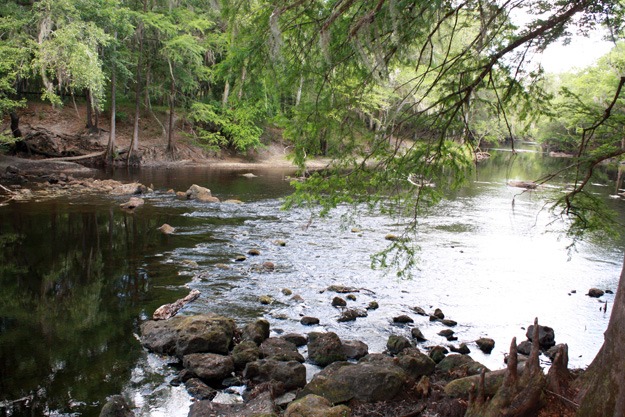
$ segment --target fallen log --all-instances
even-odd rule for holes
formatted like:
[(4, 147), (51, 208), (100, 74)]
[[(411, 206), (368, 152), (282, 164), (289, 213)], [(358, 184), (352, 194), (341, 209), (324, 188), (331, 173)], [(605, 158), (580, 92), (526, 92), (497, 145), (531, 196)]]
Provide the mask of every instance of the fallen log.
[(175, 316), (182, 307), (198, 298), (200, 295), (200, 291), (193, 289), (187, 296), (172, 303), (163, 305), (154, 311), (153, 316), (153, 320), (165, 320)]

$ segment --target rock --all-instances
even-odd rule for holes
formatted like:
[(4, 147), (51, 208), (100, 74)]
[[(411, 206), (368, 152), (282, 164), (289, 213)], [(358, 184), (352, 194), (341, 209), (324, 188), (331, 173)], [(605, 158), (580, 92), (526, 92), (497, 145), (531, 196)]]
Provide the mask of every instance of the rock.
[(471, 352), (466, 343), (462, 343), (458, 346), (460, 347), (451, 346), (450, 349), (452, 352), (457, 353), (464, 355), (468, 355)]
[(247, 254), (251, 256), (258, 256), (260, 255), (260, 251), (257, 249), (252, 249), (248, 250)]
[(449, 375), (453, 375), (456, 379), (461, 376), (465, 376), (478, 375), (483, 370), (489, 372), (490, 370), (480, 363), (474, 360), (470, 356), (459, 354), (449, 354), (436, 365), (436, 370), (445, 373)]
[(172, 234), (175, 232), (175, 228), (173, 227), (168, 224), (164, 224), (158, 228), (156, 229), (158, 230), (162, 233), (167, 235)]
[(234, 262), (242, 262), (246, 260), (247, 258), (246, 256), (242, 255), (237, 255), (234, 260), (236, 261)]
[(343, 307), (347, 305), (347, 302), (343, 299), (340, 297), (337, 296), (333, 298), (331, 305), (335, 307)]
[(402, 324), (409, 323), (413, 323), (414, 321), (412, 318), (406, 315), (399, 315), (401, 316), (394, 317), (393, 320), (394, 323), (398, 323)]
[(377, 301), (371, 301), (366, 308), (368, 310), (375, 310), (379, 308), (379, 305)]
[(429, 350), (428, 356), (436, 363), (438, 363), (442, 361), (449, 352), (445, 347), (441, 346), (435, 346)]
[(357, 297), (353, 294), (349, 294), (345, 297), (349, 300), (352, 301), (356, 301), (357, 299)]
[(443, 337), (448, 338), (454, 335), (455, 332), (452, 330), (448, 329), (444, 329), (440, 331), (439, 330), (438, 335), (439, 335)]
[(517, 349), (518, 353), (524, 355), (529, 356), (531, 351), (532, 346), (532, 342), (528, 340), (526, 340), (518, 344)]
[(248, 178), (255, 178), (258, 176), (252, 173), (245, 173), (240, 175), (243, 177)]
[(300, 323), (303, 325), (308, 325), (306, 326), (312, 325), (316, 325), (320, 323), (320, 320), (317, 318), (315, 317), (305, 316), (300, 319)]
[[(538, 329), (539, 333), (538, 339), (541, 349), (548, 349), (555, 345), (555, 333), (553, 328), (546, 326), (539, 325)], [(534, 325), (533, 324), (528, 327), (526, 332), (526, 336), (529, 341), (533, 341), (532, 337), (534, 329)]]
[(287, 288), (283, 288), (281, 291), (282, 294), (286, 296), (291, 296), (292, 294), (292, 290), (291, 290)]
[(206, 314), (183, 317), (177, 315), (167, 320), (147, 321), (141, 325), (141, 344), (150, 351), (163, 354), (176, 355), (180, 357), (192, 353), (206, 352), (227, 354), (231, 345), (236, 325), (233, 320), (216, 315)]
[(135, 415), (130, 407), (124, 398), (120, 395), (114, 395), (109, 398), (103, 407), (98, 417), (134, 417)]
[(191, 200), (208, 201), (212, 196), (211, 191), (207, 188), (203, 187), (193, 184), (186, 192), (186, 198)]
[(259, 319), (253, 323), (249, 323), (243, 327), (241, 335), (242, 340), (247, 340), (252, 341), (259, 345), (265, 340), (269, 338), (270, 330), (270, 325), (268, 321), (264, 319)]
[(312, 332), (308, 334), (308, 359), (313, 363), (319, 366), (324, 367), (334, 362), (341, 361), (345, 361), (347, 357), (343, 350), (343, 345), (339, 337), (333, 332), (322, 333), (318, 332)]
[[(452, 397), (468, 398), (471, 392), (478, 386), (480, 375), (475, 375), (453, 380), (446, 385), (444, 389), (445, 394)], [(490, 372), (486, 372), (484, 381), (485, 395), (488, 397), (493, 397), (503, 382), (507, 369), (502, 369)], [(520, 365), (518, 369), (522, 369)]]
[(341, 285), (332, 285), (327, 288), (327, 291), (342, 293), (359, 292), (359, 289), (353, 287), (349, 287)]
[(388, 351), (392, 354), (397, 354), (403, 350), (413, 346), (410, 342), (406, 337), (398, 335), (390, 335), (387, 341), (386, 346)]
[(565, 348), (568, 352), (568, 346), (565, 344), (558, 344), (548, 349), (545, 353), (548, 358), (552, 361), (554, 360), (557, 353), (560, 348)]
[(396, 235), (392, 234), (388, 234), (385, 236), (385, 240), (391, 241), (395, 241), (399, 240), (399, 237)]
[(397, 366), (389, 366), (373, 363), (362, 363), (354, 364), (347, 362), (335, 362), (317, 374), (313, 378), (298, 394), (298, 399), (310, 394), (322, 396), (332, 403), (336, 404), (354, 400), (367, 403), (382, 401), (390, 401), (399, 394), (406, 383), (407, 377), (404, 371)]
[(286, 242), (283, 240), (278, 240), (274, 241), (274, 243), (276, 246), (284, 247), (286, 246)]
[(428, 315), (425, 311), (425, 310), (420, 307), (416, 306), (412, 308), (413, 311), (419, 315), (424, 316), (428, 316)]
[(125, 210), (133, 210), (143, 205), (144, 203), (144, 199), (136, 197), (131, 197), (128, 202), (121, 204), (120, 203), (120, 208), (124, 209)]
[(236, 199), (229, 199), (224, 201), (225, 204), (235, 204), (237, 205), (244, 204), (243, 201)]
[(419, 328), (415, 327), (411, 329), (411, 336), (419, 342), (423, 342), (428, 340), (424, 337), (424, 336)]
[(424, 375), (430, 375), (435, 371), (436, 364), (429, 356), (421, 352), (416, 348), (405, 348), (397, 356), (397, 364), (405, 371), (408, 376), (417, 381)]
[(446, 319), (445, 318), (445, 316), (440, 308), (436, 308), (434, 313), (433, 316), (440, 320)]
[(185, 200), (187, 199), (187, 195), (186, 192), (179, 191), (175, 193), (176, 198), (180, 199)]
[(305, 360), (303, 356), (298, 351), (296, 345), (282, 338), (270, 337), (260, 345), (261, 357), (267, 359), (273, 359), (279, 361), (291, 361), (304, 362)]
[(188, 393), (194, 398), (198, 400), (211, 400), (217, 395), (217, 391), (206, 384), (198, 378), (191, 378), (185, 382), (185, 387)]
[(495, 341), (493, 339), (489, 338), (481, 338), (475, 341), (481, 351), (487, 354), (490, 354), (493, 349), (495, 345)]
[(596, 288), (590, 288), (587, 295), (594, 298), (598, 298), (604, 295), (605, 292), (603, 290)]
[(356, 318), (363, 317), (367, 317), (368, 315), (369, 314), (365, 310), (361, 309), (357, 309), (353, 308), (355, 309), (347, 309), (343, 311), (341, 315), (337, 320), (339, 322), (347, 322), (356, 320)]
[(263, 270), (267, 272), (271, 272), (275, 270), (275, 265), (273, 262), (267, 261), (265, 262), (263, 262), (262, 266)]
[(260, 303), (264, 305), (269, 305), (273, 303), (274, 301), (272, 297), (268, 295), (262, 295), (258, 297)]
[(247, 363), (256, 361), (260, 359), (261, 353), (260, 349), (254, 341), (249, 340), (247, 341), (243, 341), (235, 346), (232, 352), (232, 357), (236, 369), (244, 369)]
[(297, 361), (279, 361), (271, 359), (264, 359), (257, 361), (248, 363), (245, 368), (243, 376), (255, 383), (260, 383), (264, 382), (275, 381), (283, 383), (286, 390), (290, 390), (306, 386), (306, 367)]
[(298, 294), (296, 294), (289, 300), (296, 302), (300, 302), (298, 303), (304, 302), (304, 300), (302, 296)]
[(453, 320), (447, 319), (443, 319), (439, 321), (444, 325), (449, 327), (453, 327), (457, 325), (457, 322)]
[(348, 359), (355, 359), (357, 360), (367, 355), (368, 353), (368, 345), (361, 341), (346, 340), (348, 341), (342, 341), (342, 350), (345, 355)]
[(307, 345), (308, 341), (307, 337), (303, 335), (294, 333), (291, 333), (281, 336), (284, 339), (296, 345), (297, 347)]
[(116, 182), (111, 182), (112, 185), (111, 194), (116, 195), (144, 194), (149, 190), (145, 185), (138, 183), (133, 183), (123, 184)]
[(194, 353), (183, 356), (183, 366), (204, 380), (219, 382), (229, 376), (234, 370), (234, 362), (232, 357), (211, 353)]
[(207, 400), (194, 402), (191, 406), (187, 417), (229, 416), (244, 417), (278, 417), (275, 404), (272, 399), (271, 393), (267, 390), (252, 399), (248, 403), (240, 404), (226, 404), (216, 403)]
[(348, 417), (352, 411), (347, 406), (341, 405), (333, 406), (331, 402), (321, 396), (310, 394), (289, 404), (285, 412), (284, 417)]
[(187, 381), (192, 378), (196, 378), (198, 377), (194, 373), (187, 369), (183, 369), (170, 381), (170, 385), (175, 386), (179, 386)]

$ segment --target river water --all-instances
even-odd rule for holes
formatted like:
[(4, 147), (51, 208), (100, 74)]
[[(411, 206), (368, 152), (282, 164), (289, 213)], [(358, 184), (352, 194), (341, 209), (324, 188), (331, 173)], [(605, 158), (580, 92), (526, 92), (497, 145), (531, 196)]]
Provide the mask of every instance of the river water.
[[(599, 311), (603, 304), (584, 295), (591, 286), (615, 291), (622, 264), (625, 241), (599, 236), (578, 244), (575, 251), (566, 250), (569, 242), (544, 208), (545, 199), (559, 192), (558, 184), (528, 193), (505, 184), (510, 179), (532, 180), (566, 162), (535, 152), (512, 153), (500, 150), (483, 163), (467, 186), (432, 209), (421, 221), (413, 238), (420, 248), (411, 279), (397, 279), (395, 269), (371, 270), (371, 255), (388, 247), (387, 233), (401, 234), (407, 220), (364, 213), (354, 219), (344, 207), (324, 219), (315, 218), (308, 209), (281, 210), (282, 198), (291, 192), (286, 170), (254, 170), (255, 179), (240, 175), (244, 172), (199, 168), (116, 171), (112, 177), (152, 184), (155, 191), (135, 214), (123, 213), (117, 206), (126, 199), (103, 196), (64, 198), (41, 202), (11, 203), (0, 208), (0, 416), (42, 415), (61, 416), (97, 416), (107, 396), (122, 392), (133, 401), (139, 416), (186, 416), (189, 400), (183, 389), (170, 387), (167, 382), (175, 372), (168, 359), (145, 353), (136, 339), (139, 324), (159, 306), (186, 295), (191, 287), (201, 291), (201, 297), (185, 309), (184, 314), (212, 312), (234, 318), (239, 326), (262, 317), (270, 321), (274, 335), (286, 332), (334, 331), (342, 338), (364, 340), (372, 352), (382, 352), (389, 334), (410, 335), (410, 326), (392, 324), (392, 317), (407, 313), (429, 340), (425, 345), (450, 344), (437, 334), (443, 327), (411, 311), (416, 305), (431, 313), (437, 307), (459, 324), (454, 328), (459, 342), (468, 342), (472, 357), (494, 370), (500, 368), (512, 337), (525, 340), (525, 329), (538, 316), (540, 323), (554, 328), (557, 343), (568, 343), (571, 367), (586, 367), (600, 348), (614, 295), (607, 294), (600, 300), (608, 303), (608, 312)], [(349, 306), (362, 308), (375, 300), (380, 307), (354, 322), (338, 323), (340, 311), (330, 305), (335, 293), (326, 290), (331, 284), (359, 288)], [(207, 204), (173, 199), (167, 189), (185, 190), (194, 183), (210, 188), (220, 199), (237, 198), (245, 204)], [(616, 193), (615, 173), (603, 172), (590, 188), (623, 216), (622, 200), (611, 197)], [(483, 335), (497, 341), (492, 355), (482, 354), (472, 342)], [(306, 327), (298, 323), (302, 315), (319, 317), (319, 326)], [(177, 231), (165, 237), (156, 228), (167, 222)], [(265, 272), (258, 266), (267, 261), (275, 263), (275, 271)], [(257, 300), (260, 295), (272, 296), (274, 303), (265, 306)], [(234, 261), (239, 254), (248, 256), (245, 261)], [(258, 250), (259, 256), (246, 255), (252, 249)], [(296, 293), (303, 301), (291, 300)]]

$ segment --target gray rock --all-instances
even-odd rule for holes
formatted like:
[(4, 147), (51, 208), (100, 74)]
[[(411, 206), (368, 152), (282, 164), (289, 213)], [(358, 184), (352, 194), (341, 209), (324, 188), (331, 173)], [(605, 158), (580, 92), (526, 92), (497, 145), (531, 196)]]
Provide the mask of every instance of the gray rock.
[(217, 395), (217, 391), (206, 384), (198, 378), (191, 378), (185, 382), (185, 387), (188, 393), (194, 398), (198, 400), (211, 400)]
[(316, 325), (320, 323), (320, 320), (317, 318), (315, 317), (305, 316), (301, 318), (300, 323), (303, 325)]
[(273, 400), (270, 392), (264, 392), (249, 401), (248, 403), (242, 404), (225, 404), (215, 403), (207, 400), (193, 402), (189, 411), (188, 417), (226, 416), (247, 417), (278, 417), (279, 415), (276, 410), (276, 406)]
[(253, 362), (247, 364), (243, 373), (244, 378), (251, 380), (255, 383), (259, 383), (273, 381), (281, 382), (286, 390), (290, 390), (306, 386), (306, 367), (297, 361), (278, 361), (270, 359), (268, 360), (261, 360)]
[(368, 403), (391, 400), (399, 394), (407, 379), (405, 372), (397, 366), (389, 366), (373, 363), (364, 363), (352, 364), (348, 362), (335, 362), (317, 374), (313, 378), (298, 394), (298, 399), (310, 394), (322, 396), (334, 404), (342, 403), (352, 400)]
[(207, 188), (203, 187), (193, 184), (186, 192), (186, 198), (192, 200), (196, 200), (206, 202), (219, 202), (219, 200), (213, 197), (211, 191)]
[(286, 340), (294, 344), (298, 347), (306, 345), (308, 341), (307, 337), (303, 335), (295, 333), (288, 333), (290, 334), (282, 335), (281, 337)]
[(350, 415), (351, 411), (347, 406), (341, 405), (333, 406), (331, 402), (321, 396), (310, 394), (289, 404), (285, 412), (284, 417), (345, 417)]
[(272, 337), (266, 340), (260, 345), (261, 357), (265, 359), (273, 359), (279, 361), (291, 361), (304, 362), (305, 360), (303, 356), (298, 351), (296, 345), (282, 338)]
[(419, 328), (415, 327), (411, 329), (411, 336), (419, 342), (423, 342), (428, 340), (424, 337), (424, 336)]
[(423, 376), (432, 374), (435, 370), (436, 364), (429, 356), (421, 352), (416, 348), (406, 348), (397, 355), (397, 363), (406, 373), (410, 377), (416, 382)]
[(442, 361), (449, 352), (445, 347), (441, 346), (435, 346), (429, 350), (428, 355), (435, 363), (438, 363)]
[(452, 330), (448, 329), (444, 329), (440, 331), (439, 330), (438, 335), (445, 337), (446, 338), (447, 338), (454, 335), (455, 332)]
[(205, 314), (192, 316), (178, 316), (165, 320), (155, 321), (151, 320), (144, 322), (141, 326), (141, 343), (144, 347), (153, 352), (172, 355), (183, 356), (187, 354), (207, 352), (227, 354), (230, 348), (236, 326), (233, 320), (216, 315)]
[(358, 309), (353, 308), (355, 309), (347, 309), (343, 311), (341, 315), (337, 320), (339, 322), (347, 322), (356, 320), (356, 318), (362, 317), (366, 317), (369, 315), (368, 314), (366, 310)]
[(451, 327), (453, 327), (457, 325), (457, 322), (453, 320), (447, 319), (443, 319), (439, 321), (446, 326)]
[(487, 354), (490, 354), (493, 349), (495, 345), (495, 341), (493, 339), (489, 338), (481, 338), (475, 341), (481, 351)]
[(449, 354), (436, 365), (436, 370), (440, 372), (456, 376), (454, 377), (477, 375), (483, 370), (490, 373), (489, 369), (480, 363), (474, 360), (470, 356), (459, 354)]
[(393, 320), (394, 323), (398, 323), (402, 324), (409, 323), (413, 323), (414, 321), (412, 318), (406, 315), (399, 315), (401, 316), (394, 317)]
[(450, 349), (451, 351), (455, 353), (459, 353), (463, 355), (467, 355), (471, 352), (469, 348), (466, 344), (467, 343), (462, 343), (458, 346), (460, 347), (451, 346)]
[(345, 355), (348, 359), (360, 359), (368, 354), (368, 346), (364, 342), (360, 341), (347, 340), (342, 342), (342, 350)]
[(114, 395), (107, 400), (100, 413), (98, 417), (134, 417), (135, 415), (126, 401), (121, 395)]
[(343, 350), (343, 346), (339, 337), (333, 332), (322, 333), (316, 332), (312, 332), (308, 334), (308, 357), (311, 362), (323, 367), (338, 361), (345, 361), (347, 358)]
[(198, 376), (198, 377), (208, 381), (214, 381), (219, 382), (229, 376), (235, 369), (232, 357), (211, 353), (194, 353), (183, 356), (183, 366)]
[(241, 336), (242, 340), (249, 340), (254, 342), (259, 346), (265, 339), (269, 338), (270, 330), (270, 325), (268, 321), (264, 319), (259, 319), (253, 323), (249, 323), (243, 327)]
[(260, 349), (255, 342), (249, 340), (247, 341), (243, 341), (235, 346), (232, 352), (232, 358), (237, 369), (243, 369), (247, 363), (251, 362), (256, 361), (260, 358), (261, 353)]
[[(553, 328), (546, 326), (539, 325), (538, 329), (539, 333), (538, 338), (539, 344), (542, 349), (548, 349), (555, 345), (555, 333)], [(530, 325), (526, 332), (526, 336), (528, 340), (533, 341), (534, 325)]]
[(410, 342), (406, 337), (398, 335), (390, 335), (387, 341), (386, 347), (388, 351), (392, 354), (397, 354), (403, 350), (413, 346)]
[(375, 310), (379, 308), (379, 305), (377, 301), (371, 301), (366, 308), (368, 310)]
[(545, 352), (546, 356), (552, 361), (553, 361), (560, 348), (564, 348), (568, 353), (568, 346), (565, 344), (557, 344), (549, 349)]
[(428, 315), (425, 311), (425, 310), (420, 307), (416, 306), (412, 308), (413, 311), (419, 315), (424, 316), (428, 316)]
[(440, 308), (436, 308), (434, 313), (433, 316), (440, 320), (446, 319), (445, 318), (445, 316)]
[(335, 307), (343, 307), (347, 305), (347, 303), (343, 298), (336, 296), (335, 296), (332, 301), (331, 305)]
[(528, 340), (526, 340), (518, 344), (517, 349), (518, 353), (528, 356), (530, 355), (532, 346), (532, 342)]
[(603, 290), (596, 288), (590, 288), (587, 295), (594, 298), (598, 298), (604, 295), (605, 292)]

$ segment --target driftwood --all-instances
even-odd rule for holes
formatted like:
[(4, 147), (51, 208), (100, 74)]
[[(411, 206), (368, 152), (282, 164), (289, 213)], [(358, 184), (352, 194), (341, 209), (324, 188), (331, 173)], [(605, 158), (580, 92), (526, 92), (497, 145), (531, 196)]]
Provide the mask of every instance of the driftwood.
[(172, 303), (163, 305), (154, 311), (153, 316), (153, 320), (165, 320), (175, 316), (182, 307), (198, 298), (200, 295), (200, 291), (193, 289), (187, 296)]
[(102, 156), (107, 152), (105, 151), (99, 151), (101, 152), (96, 152), (84, 155), (80, 155), (67, 157), (57, 157), (49, 158), (46, 160), (51, 161), (75, 161), (93, 158)]

